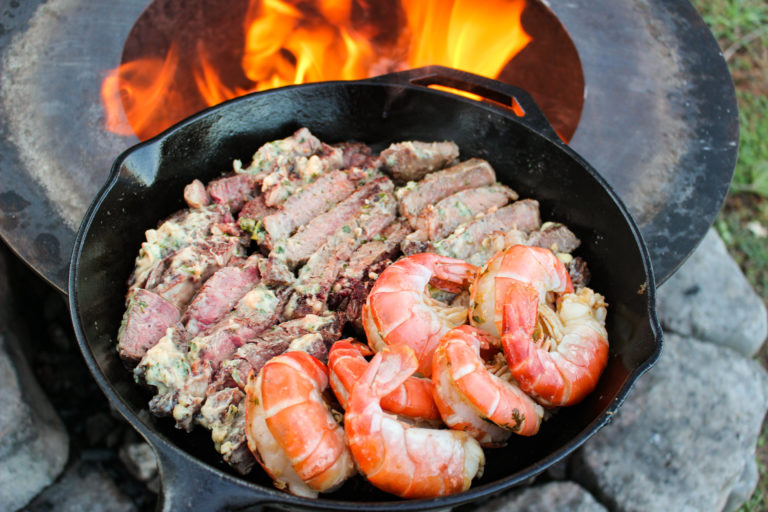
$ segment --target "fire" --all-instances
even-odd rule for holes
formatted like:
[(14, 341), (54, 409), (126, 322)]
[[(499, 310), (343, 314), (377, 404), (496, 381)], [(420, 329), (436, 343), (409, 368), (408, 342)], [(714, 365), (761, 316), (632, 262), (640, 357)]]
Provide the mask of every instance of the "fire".
[[(521, 19), (526, 0), (387, 0), (273, 0), (250, 0), (242, 28), (244, 46), (231, 54), (240, 59), (243, 79), (235, 86), (218, 63), (207, 58), (206, 48), (195, 47), (195, 62), (181, 73), (177, 48), (191, 42), (173, 42), (164, 59), (151, 58), (129, 61), (109, 73), (102, 86), (102, 96), (106, 110), (108, 130), (122, 134), (135, 133), (143, 140), (152, 136), (195, 111), (250, 92), (288, 85), (329, 80), (354, 80), (394, 71), (435, 64), (442, 65), (495, 78), (512, 58), (530, 42), (530, 36), (523, 30)], [(195, 83), (194, 99), (183, 97), (181, 83)], [(382, 12), (390, 18), (382, 22)]]

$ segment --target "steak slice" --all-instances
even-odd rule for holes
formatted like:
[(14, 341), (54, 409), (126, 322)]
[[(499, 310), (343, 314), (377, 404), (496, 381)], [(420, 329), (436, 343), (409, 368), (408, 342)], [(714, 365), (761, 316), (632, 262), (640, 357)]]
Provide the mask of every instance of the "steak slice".
[(331, 236), (322, 247), (314, 253), (300, 270), (297, 278), (292, 287), (294, 291), (286, 307), (285, 314), (287, 318), (296, 318), (309, 314), (321, 314), (325, 309), (328, 295), (344, 264), (361, 244), (372, 239), (393, 222), (396, 216), (397, 201), (392, 194), (382, 193), (371, 197), (372, 201), (363, 207)]
[(492, 209), (503, 206), (511, 200), (515, 200), (519, 197), (512, 189), (501, 184), (494, 184), (489, 186), (463, 190), (449, 196), (434, 204), (427, 205), (418, 215), (415, 222), (415, 229), (424, 232), (427, 240), (437, 240), (445, 237), (452, 233), (459, 225), (470, 221), (479, 215), (487, 212)]
[[(328, 314), (323, 316), (309, 315), (279, 324), (266, 331), (255, 340), (240, 347), (229, 360), (225, 361), (221, 364), (213, 388), (220, 387), (224, 384), (234, 385), (242, 389), (246, 384), (249, 373), (253, 372), (255, 376), (268, 360), (286, 351), (293, 341), (311, 334), (318, 334), (326, 347), (341, 337), (343, 322), (337, 314)], [(313, 355), (320, 354), (320, 350), (312, 340), (304, 339), (301, 343), (309, 341), (309, 353)]]
[(187, 333), (193, 337), (215, 324), (231, 311), (246, 292), (258, 284), (260, 276), (258, 268), (259, 261), (264, 258), (255, 253), (241, 266), (227, 266), (214, 273), (203, 285), (184, 313), (182, 321), (185, 325)]
[(177, 306), (181, 311), (185, 308), (201, 285), (217, 270), (226, 266), (233, 257), (241, 256), (244, 252), (240, 237), (236, 237), (225, 235), (212, 235), (204, 240), (193, 243), (178, 250), (152, 272), (146, 282), (147, 289), (160, 295)]
[(351, 195), (326, 212), (314, 218), (304, 225), (285, 243), (284, 252), (279, 255), (271, 254), (270, 257), (278, 257), (285, 260), (288, 266), (293, 268), (307, 261), (312, 254), (339, 228), (362, 207), (370, 203), (370, 197), (376, 194), (389, 193), (393, 192), (394, 186), (389, 178), (381, 176), (356, 189)]
[(531, 245), (549, 249), (555, 252), (571, 253), (579, 247), (581, 242), (572, 231), (562, 224), (551, 222), (545, 222), (539, 230), (531, 232), (528, 238), (528, 244)]
[(459, 191), (493, 184), (496, 180), (495, 172), (487, 161), (477, 158), (473, 158), (443, 170), (431, 173), (419, 182), (412, 182), (402, 189), (402, 195), (399, 206), (400, 214), (408, 220), (412, 227), (416, 227), (417, 216), (427, 205), (435, 203)]
[(447, 237), (432, 244), (433, 251), (441, 255), (464, 260), (478, 266), (482, 265), (496, 252), (493, 247), (483, 247), (482, 242), (490, 235), (495, 232), (508, 232), (514, 230), (528, 232), (538, 229), (540, 225), (539, 206), (538, 202), (530, 199), (518, 201), (489, 213), (477, 219), (462, 225)]
[(259, 193), (259, 187), (261, 180), (258, 176), (247, 173), (231, 173), (229, 175), (210, 181), (205, 189), (213, 202), (219, 204), (228, 205), (232, 213), (236, 213), (250, 200)]
[(264, 238), (264, 245), (270, 250), (275, 249), (277, 244), (282, 243), (300, 226), (307, 223), (316, 216), (323, 213), (352, 193), (356, 185), (350, 180), (345, 172), (336, 170), (321, 176), (309, 185), (300, 189), (286, 200), (282, 209), (263, 218)]
[(194, 241), (205, 237), (209, 234), (212, 226), (218, 223), (234, 222), (232, 216), (227, 206), (215, 204), (203, 207), (183, 210), (171, 216), (160, 224), (157, 229), (152, 229), (145, 231), (146, 241), (142, 243), (141, 248), (135, 262), (135, 268), (128, 282), (131, 289), (145, 287), (146, 280), (155, 267), (161, 264), (165, 258), (177, 250), (190, 244)]
[(261, 227), (262, 219), (267, 216), (277, 212), (277, 209), (267, 206), (263, 195), (258, 195), (246, 203), (240, 211), (238, 215), (238, 224), (241, 229), (249, 234), (253, 239), (257, 239), (259, 230)]
[(406, 224), (400, 222), (396, 222), (385, 228), (380, 237), (363, 244), (352, 254), (347, 265), (341, 272), (336, 282), (333, 286), (328, 301), (329, 306), (334, 310), (344, 315), (347, 322), (360, 329), (362, 328), (361, 317), (362, 307), (370, 290), (381, 271), (394, 261), (400, 253), (400, 244), (410, 231)]
[(459, 148), (453, 141), (436, 142), (406, 141), (404, 142), (394, 143), (380, 153), (380, 163), (382, 170), (390, 174), (396, 182), (401, 183), (420, 180), (427, 174), (445, 167), (459, 158)]
[(380, 158), (373, 156), (370, 146), (359, 142), (343, 142), (332, 145), (335, 147), (341, 149), (343, 160), (343, 168), (347, 169), (355, 167), (360, 168), (378, 168)]
[(144, 357), (145, 353), (151, 348), (165, 335), (168, 328), (173, 326), (179, 321), (180, 311), (175, 305), (158, 294), (141, 288), (137, 288), (128, 293), (127, 307), (122, 320), (117, 337), (117, 345), (120, 357), (130, 364), (135, 364)]

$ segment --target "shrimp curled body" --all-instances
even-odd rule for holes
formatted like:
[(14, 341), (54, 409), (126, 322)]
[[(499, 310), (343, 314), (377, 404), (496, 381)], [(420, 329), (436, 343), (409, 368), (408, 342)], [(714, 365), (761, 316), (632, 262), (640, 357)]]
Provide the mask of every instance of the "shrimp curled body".
[(522, 390), (544, 406), (556, 407), (576, 404), (594, 389), (608, 359), (608, 340), (605, 328), (606, 306), (603, 296), (586, 287), (575, 292), (566, 268), (554, 253), (548, 249), (517, 245), (496, 254), (478, 276), (472, 286), (471, 301), (471, 324), (501, 335), (503, 350), (512, 376)]
[(435, 388), (435, 397), (444, 421), (449, 427), (469, 432), (484, 445), (492, 446), (502, 444), (512, 432), (526, 436), (532, 436), (538, 432), (543, 415), (543, 409), (514, 383), (490, 372), (480, 354), (482, 345), (487, 344), (489, 336), (479, 329), (466, 325), (451, 330), (444, 336), (435, 352), (432, 377)]
[[(350, 338), (334, 342), (329, 351), (328, 364), (330, 379), (330, 384), (341, 406), (346, 409), (349, 394), (351, 389), (369, 365), (365, 357), (374, 354), (367, 346)], [(411, 376), (393, 392), (383, 397), (381, 403), (383, 409), (391, 413), (429, 422), (438, 422), (442, 419), (432, 394), (432, 380)]]
[(249, 448), (279, 488), (286, 488), (293, 494), (315, 498), (318, 492), (329, 492), (335, 489), (356, 472), (351, 455), (345, 443), (343, 429), (334, 418), (322, 396), (328, 385), (328, 369), (318, 360), (305, 352), (295, 351), (285, 353), (270, 360), (263, 367), (256, 378), (251, 374), (246, 390), (246, 435)]
[(427, 285), (457, 294), (466, 289), (473, 280), (478, 268), (463, 261), (430, 253), (420, 253), (398, 260), (382, 272), (371, 290), (362, 311), (362, 319), (368, 342), (374, 350), (379, 351), (386, 345), (407, 345), (414, 349), (419, 362), (418, 372), (427, 377), (431, 376), (433, 353), (443, 335), (451, 329), (466, 322), (467, 309), (463, 306), (451, 307), (432, 298), (427, 291)]
[(427, 498), (447, 495), (468, 490), (473, 479), (481, 474), (485, 459), (482, 449), (477, 441), (466, 432), (453, 430), (421, 428), (399, 421), (396, 416), (384, 412), (380, 405), (381, 399), (402, 384), (417, 368), (418, 362), (412, 349), (402, 344), (385, 348), (374, 356), (366, 370), (352, 389), (345, 415), (345, 429), (350, 448), (359, 469), (372, 484), (383, 490), (405, 498)]

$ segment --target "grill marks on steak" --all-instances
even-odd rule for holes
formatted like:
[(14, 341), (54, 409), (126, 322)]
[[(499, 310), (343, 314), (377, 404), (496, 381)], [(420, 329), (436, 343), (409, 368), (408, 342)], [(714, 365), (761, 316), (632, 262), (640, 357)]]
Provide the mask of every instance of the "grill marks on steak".
[(232, 213), (236, 213), (250, 200), (258, 193), (258, 189), (263, 179), (259, 176), (247, 173), (232, 173), (232, 174), (210, 181), (206, 188), (206, 192), (212, 201), (219, 204), (228, 205)]

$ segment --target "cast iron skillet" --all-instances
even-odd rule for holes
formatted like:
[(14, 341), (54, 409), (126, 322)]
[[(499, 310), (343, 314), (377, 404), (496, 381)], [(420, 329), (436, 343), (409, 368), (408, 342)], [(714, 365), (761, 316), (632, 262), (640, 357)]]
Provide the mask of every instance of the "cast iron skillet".
[[(77, 339), (91, 371), (111, 402), (153, 447), (159, 459), (163, 488), (160, 505), (163, 510), (238, 508), (268, 504), (291, 508), (351, 510), (419, 510), (454, 506), (483, 498), (526, 481), (569, 454), (610, 421), (637, 378), (656, 362), (661, 350), (661, 330), (654, 312), (655, 285), (649, 257), (637, 226), (617, 196), (593, 168), (561, 142), (525, 92), (496, 81), (442, 67), (430, 67), (354, 82), (327, 82), (288, 87), (249, 95), (206, 110), (118, 156), (108, 181), (87, 212), (75, 242), (69, 280), (70, 308)], [(591, 286), (605, 295), (610, 306), (607, 324), (611, 346), (609, 363), (595, 391), (582, 404), (562, 410), (544, 424), (538, 436), (512, 439), (507, 447), (488, 451), (484, 476), (467, 492), (436, 499), (407, 501), (382, 493), (357, 477), (337, 492), (312, 500), (277, 492), (258, 466), (248, 477), (237, 476), (215, 454), (208, 432), (198, 428), (192, 435), (175, 430), (169, 420), (150, 417), (147, 408), (149, 394), (137, 386), (116, 355), (115, 340), (124, 307), (125, 286), (145, 230), (183, 206), (182, 188), (195, 177), (206, 181), (229, 169), (234, 158), (247, 162), (261, 143), (285, 137), (304, 125), (325, 142), (357, 140), (381, 149), (392, 142), (411, 139), (457, 141), (463, 157), (483, 157), (491, 162), (500, 180), (541, 203), (542, 219), (564, 222), (583, 240), (577, 253), (587, 259), (593, 276)], [(480, 102), (424, 87), (435, 83), (471, 91), (493, 101)], [(498, 103), (522, 108), (522, 117)]]

